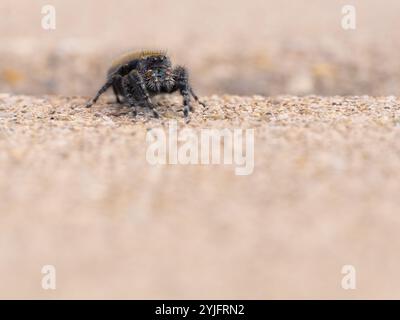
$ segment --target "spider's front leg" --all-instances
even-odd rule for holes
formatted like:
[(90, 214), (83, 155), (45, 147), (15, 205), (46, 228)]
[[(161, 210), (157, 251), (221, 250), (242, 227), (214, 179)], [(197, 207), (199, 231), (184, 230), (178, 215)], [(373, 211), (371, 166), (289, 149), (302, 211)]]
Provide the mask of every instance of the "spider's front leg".
[(189, 111), (194, 111), (190, 101), (190, 95), (192, 95), (196, 101), (205, 107), (205, 104), (201, 102), (195, 94), (189, 82), (189, 78), (187, 69), (181, 66), (174, 67), (173, 73), (176, 87), (180, 92), (183, 98), (183, 106), (184, 104), (183, 111), (187, 124), (190, 120)]
[(122, 84), (124, 91), (125, 95), (130, 106), (134, 107), (135, 104), (138, 104), (143, 107), (146, 107), (152, 110), (154, 116), (158, 119), (159, 115), (154, 106), (151, 100), (147, 90), (142, 76), (137, 70), (133, 70), (124, 78)]
[(130, 80), (129, 80), (128, 76), (126, 76), (122, 78), (121, 85), (125, 99), (128, 104), (132, 109), (132, 112), (135, 117), (137, 115), (136, 104), (137, 106), (137, 101), (134, 99), (133, 94), (133, 90), (131, 86)]
[(117, 87), (118, 86), (114, 83), (112, 87), (113, 88), (113, 92), (115, 96), (116, 100), (117, 103), (120, 104), (122, 103), (119, 97), (119, 93)]

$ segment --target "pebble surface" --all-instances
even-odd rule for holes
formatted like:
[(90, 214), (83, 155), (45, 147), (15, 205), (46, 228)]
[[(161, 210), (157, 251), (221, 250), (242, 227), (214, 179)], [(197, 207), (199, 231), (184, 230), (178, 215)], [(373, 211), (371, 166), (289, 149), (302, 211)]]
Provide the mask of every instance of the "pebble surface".
[[(48, 96), (32, 96), (0, 94), (0, 282), (0, 297), (117, 298), (341, 298), (383, 298), (396, 296), (400, 281), (397, 255), (399, 239), (400, 141), (400, 101), (395, 97), (246, 96), (214, 95), (202, 98), (208, 109), (196, 104), (190, 123), (185, 125), (181, 110), (181, 98), (177, 96), (160, 97), (156, 102), (161, 118), (156, 120), (145, 109), (134, 119), (127, 108), (116, 105), (111, 96), (106, 96), (90, 109), (83, 108), (88, 97)], [(178, 120), (178, 128), (255, 129), (255, 165), (253, 175), (236, 177), (233, 165), (181, 165), (151, 166), (146, 160), (146, 133), (153, 128), (167, 128), (170, 120)], [(341, 266), (351, 264), (359, 268), (362, 287), (354, 293), (340, 289)], [(46, 264), (56, 264), (61, 288), (50, 294), (40, 288), (40, 268)]]

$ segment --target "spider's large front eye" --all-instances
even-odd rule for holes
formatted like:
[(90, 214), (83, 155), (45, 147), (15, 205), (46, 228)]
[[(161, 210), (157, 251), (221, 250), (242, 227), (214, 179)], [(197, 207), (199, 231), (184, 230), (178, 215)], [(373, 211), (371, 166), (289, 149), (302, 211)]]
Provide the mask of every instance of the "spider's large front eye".
[(148, 78), (152, 76), (153, 74), (153, 70), (150, 69), (146, 71), (145, 76)]

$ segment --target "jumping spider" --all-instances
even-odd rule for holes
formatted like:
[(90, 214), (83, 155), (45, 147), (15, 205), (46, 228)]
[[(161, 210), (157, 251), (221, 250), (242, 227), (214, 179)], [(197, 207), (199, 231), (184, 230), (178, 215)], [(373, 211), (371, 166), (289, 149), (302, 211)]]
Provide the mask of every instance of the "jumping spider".
[[(181, 66), (172, 67), (170, 59), (164, 52), (158, 51), (140, 51), (138, 52), (130, 52), (116, 59), (107, 72), (107, 78), (106, 82), (97, 93), (96, 96), (87, 103), (86, 107), (91, 107), (106, 90), (112, 86), (116, 99), (117, 103), (126, 103), (132, 108), (134, 115), (136, 115), (136, 107), (138, 106), (150, 108), (156, 118), (160, 117), (151, 100), (151, 97), (163, 93), (172, 93), (179, 90), (183, 98), (183, 112), (187, 123), (190, 120), (189, 115), (189, 111), (193, 111), (190, 101), (190, 94), (199, 103), (205, 107), (204, 103), (200, 102), (189, 83), (187, 69)], [(125, 100), (121, 102), (120, 95)]]

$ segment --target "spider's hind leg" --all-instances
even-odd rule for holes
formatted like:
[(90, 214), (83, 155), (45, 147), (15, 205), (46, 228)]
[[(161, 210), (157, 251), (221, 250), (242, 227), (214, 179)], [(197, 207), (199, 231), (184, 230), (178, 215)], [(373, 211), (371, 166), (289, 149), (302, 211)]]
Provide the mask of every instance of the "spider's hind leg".
[(190, 121), (189, 112), (194, 110), (190, 102), (190, 94), (194, 95), (193, 91), (190, 86), (188, 78), (188, 74), (187, 69), (181, 66), (176, 66), (178, 67), (175, 67), (173, 72), (176, 85), (176, 87), (179, 91), (183, 98), (183, 111), (185, 119), (187, 123)]
[(189, 85), (189, 90), (191, 94), (195, 100), (195, 101), (201, 105), (205, 108), (207, 108), (207, 106), (204, 102), (200, 101), (198, 97), (194, 92), (192, 87), (190, 86)]
[(121, 79), (121, 75), (117, 74), (115, 74), (113, 75), (107, 79), (106, 83), (102, 86), (93, 99), (90, 100), (86, 105), (87, 108), (90, 108), (93, 104), (97, 102), (98, 98), (111, 86), (117, 81)]

